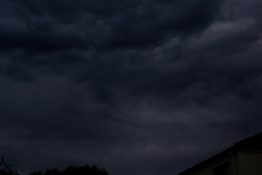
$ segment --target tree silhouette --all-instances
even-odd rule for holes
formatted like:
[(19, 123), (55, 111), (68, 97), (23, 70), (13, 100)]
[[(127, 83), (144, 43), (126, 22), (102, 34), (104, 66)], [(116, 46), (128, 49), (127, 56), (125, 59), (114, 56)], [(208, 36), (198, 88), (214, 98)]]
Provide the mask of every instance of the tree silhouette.
[(30, 175), (108, 175), (107, 171), (104, 169), (99, 168), (95, 165), (91, 166), (90, 165), (76, 166), (71, 165), (64, 168), (65, 169), (60, 170), (56, 168), (50, 169), (48, 169), (44, 172), (39, 171), (31, 173)]
[(0, 169), (0, 175), (18, 175), (17, 171), (12, 168), (11, 164), (6, 163), (6, 162), (3, 156), (1, 156)]
[[(82, 165), (78, 166), (74, 165), (66, 166), (65, 168), (61, 169), (54, 168), (50, 169), (48, 169), (45, 171), (44, 172), (38, 171), (33, 172), (28, 175), (108, 175), (107, 171), (105, 169), (99, 168), (95, 165), (89, 166), (91, 165), (85, 164), (87, 165)], [(6, 162), (3, 156), (2, 156), (0, 160), (0, 175), (19, 175), (16, 170), (14, 170), (10, 164)]]

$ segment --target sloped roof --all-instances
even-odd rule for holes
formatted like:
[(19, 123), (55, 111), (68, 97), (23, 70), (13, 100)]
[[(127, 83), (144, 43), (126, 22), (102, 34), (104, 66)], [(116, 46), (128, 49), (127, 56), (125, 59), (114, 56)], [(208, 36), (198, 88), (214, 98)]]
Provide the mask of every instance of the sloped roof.
[(259, 133), (253, 136), (238, 142), (234, 145), (235, 149), (246, 150), (244, 149), (251, 150), (249, 149), (255, 150), (259, 149), (258, 150), (262, 149), (262, 132), (260, 133)]
[(240, 141), (234, 144), (234, 145), (227, 149), (219, 153), (204, 161), (184, 171), (178, 174), (181, 175), (185, 175), (193, 171), (195, 171), (204, 167), (206, 167), (218, 160), (222, 159), (227, 156), (231, 156), (231, 153), (233, 153), (240, 150), (262, 150), (262, 132), (255, 135)]

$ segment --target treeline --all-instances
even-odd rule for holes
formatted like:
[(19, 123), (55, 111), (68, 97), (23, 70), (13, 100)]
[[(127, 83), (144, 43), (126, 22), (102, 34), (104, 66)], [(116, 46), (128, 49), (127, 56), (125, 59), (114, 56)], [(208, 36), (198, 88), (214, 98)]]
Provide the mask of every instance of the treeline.
[[(89, 166), (91, 165), (84, 165), (76, 166), (70, 165), (72, 166), (66, 166), (65, 168), (61, 169), (56, 168), (48, 169), (45, 171), (38, 171), (31, 173), (28, 174), (30, 175), (108, 175), (107, 171), (105, 169), (99, 168), (95, 165)], [(19, 175), (19, 173), (13, 168), (12, 168), (11, 164), (6, 163), (3, 157), (2, 157), (0, 161), (0, 175)]]
[(31, 175), (108, 175), (107, 171), (104, 169), (99, 168), (95, 165), (91, 166), (89, 165), (85, 165), (83, 166), (68, 166), (63, 169), (59, 169), (55, 168), (51, 169), (47, 169), (47, 170), (43, 172), (39, 171), (28, 174)]

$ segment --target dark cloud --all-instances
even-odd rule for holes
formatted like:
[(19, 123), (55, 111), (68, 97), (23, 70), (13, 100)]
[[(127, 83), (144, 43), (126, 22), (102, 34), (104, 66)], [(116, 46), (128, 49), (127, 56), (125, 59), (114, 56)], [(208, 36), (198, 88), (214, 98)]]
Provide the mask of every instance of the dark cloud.
[(205, 0), (196, 1), (192, 0), (177, 1), (165, 0), (116, 0), (112, 2), (102, 0), (92, 1), (46, 0), (1, 0), (0, 5), (0, 78), (0, 149), (19, 169), (25, 172), (37, 169), (75, 163), (97, 163), (109, 170), (110, 174), (165, 174), (174, 174), (226, 147), (238, 140), (251, 134), (261, 131), (261, 108), (262, 96), (260, 91), (262, 87), (261, 54), (261, 2), (257, 0), (244, 1), (238, 0), (209, 1)]

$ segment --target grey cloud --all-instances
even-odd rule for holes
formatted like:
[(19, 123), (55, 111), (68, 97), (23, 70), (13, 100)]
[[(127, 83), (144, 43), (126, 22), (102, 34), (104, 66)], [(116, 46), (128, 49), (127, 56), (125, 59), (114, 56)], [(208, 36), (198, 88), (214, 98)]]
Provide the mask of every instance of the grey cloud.
[(261, 130), (261, 62), (261, 28), (260, 1), (252, 0), (248, 2), (240, 0), (209, 1), (205, 0), (169, 1), (148, 0), (142, 1), (119, 0), (112, 2), (102, 0), (94, 1), (40, 1), (3, 0), (0, 6), (0, 97), (1, 135), (0, 148), (18, 168), (25, 172), (41, 168), (78, 163), (97, 163), (108, 169), (111, 174), (173, 174), (227, 147), (237, 140)]

